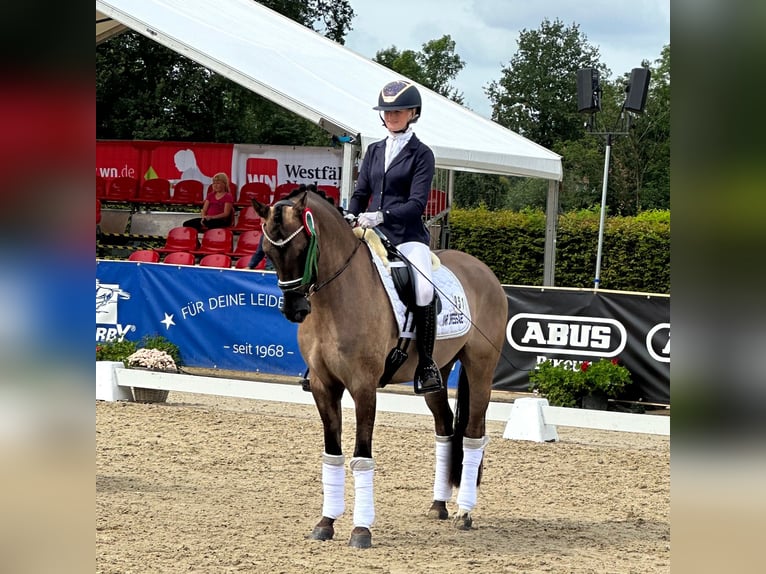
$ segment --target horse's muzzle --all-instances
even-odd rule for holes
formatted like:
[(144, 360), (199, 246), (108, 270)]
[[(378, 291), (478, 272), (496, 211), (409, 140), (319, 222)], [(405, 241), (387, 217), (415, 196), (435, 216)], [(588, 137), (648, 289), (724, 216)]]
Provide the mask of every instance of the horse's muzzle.
[(306, 297), (295, 294), (285, 294), (284, 301), (282, 308), (280, 309), (284, 316), (291, 322), (300, 323), (304, 321), (306, 317), (311, 311), (311, 305)]

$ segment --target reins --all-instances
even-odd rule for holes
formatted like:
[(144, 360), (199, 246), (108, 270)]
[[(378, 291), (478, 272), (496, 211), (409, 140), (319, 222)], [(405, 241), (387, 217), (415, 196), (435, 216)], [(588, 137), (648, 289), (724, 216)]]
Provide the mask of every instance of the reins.
[(318, 284), (315, 284), (309, 287), (309, 292), (306, 297), (309, 297), (327, 285), (343, 273), (347, 269), (350, 264), (352, 259), (356, 253), (362, 243), (361, 241), (357, 241), (357, 243), (352, 252), (347, 259), (343, 266), (339, 269), (331, 276), (326, 280)]

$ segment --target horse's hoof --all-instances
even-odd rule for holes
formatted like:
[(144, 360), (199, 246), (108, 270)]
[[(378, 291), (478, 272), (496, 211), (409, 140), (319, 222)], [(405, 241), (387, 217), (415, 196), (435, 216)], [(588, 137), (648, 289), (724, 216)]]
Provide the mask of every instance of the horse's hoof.
[(329, 518), (323, 517), (320, 521), (314, 528), (310, 536), (311, 539), (323, 541), (330, 540), (334, 537), (334, 529), (333, 524), (334, 520)]
[(465, 512), (456, 514), (454, 521), (455, 528), (459, 530), (470, 530), (472, 527), (472, 518), (469, 512)]
[(445, 520), (449, 518), (449, 514), (447, 510), (445, 501), (434, 501), (429, 509), (427, 516), (434, 519)]
[(352, 531), (348, 546), (356, 548), (365, 549), (371, 547), (371, 533), (369, 529), (362, 527), (355, 527)]

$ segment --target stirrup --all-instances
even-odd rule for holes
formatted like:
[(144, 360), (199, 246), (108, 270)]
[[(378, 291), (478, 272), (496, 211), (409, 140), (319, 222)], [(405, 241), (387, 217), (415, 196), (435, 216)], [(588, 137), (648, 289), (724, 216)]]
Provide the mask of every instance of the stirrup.
[(444, 387), (440, 373), (432, 361), (421, 368), (420, 364), (416, 369), (415, 376), (413, 381), (414, 391), (417, 394), (425, 394), (442, 391)]

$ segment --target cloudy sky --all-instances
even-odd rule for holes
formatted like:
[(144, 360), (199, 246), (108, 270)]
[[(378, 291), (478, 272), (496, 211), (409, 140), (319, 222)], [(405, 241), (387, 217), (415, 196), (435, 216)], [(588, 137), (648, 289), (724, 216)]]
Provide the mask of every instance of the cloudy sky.
[(353, 29), (346, 37), (346, 47), (368, 58), (373, 58), (378, 50), (392, 46), (401, 51), (409, 49), (420, 52), (423, 44), (449, 34), (456, 43), (455, 51), (467, 64), (452, 84), (464, 94), (466, 106), (486, 117), (490, 117), (490, 104), (483, 89), (489, 82), (500, 79), (502, 67), (506, 66), (517, 50), (517, 42), (521, 29), (537, 30), (544, 19), (560, 19), (567, 27), (576, 22), (590, 44), (599, 48), (601, 60), (612, 71), (611, 80), (640, 65), (643, 59), (653, 61), (659, 58), (662, 47), (670, 42), (670, 0), (349, 0), (356, 14), (353, 22)]

